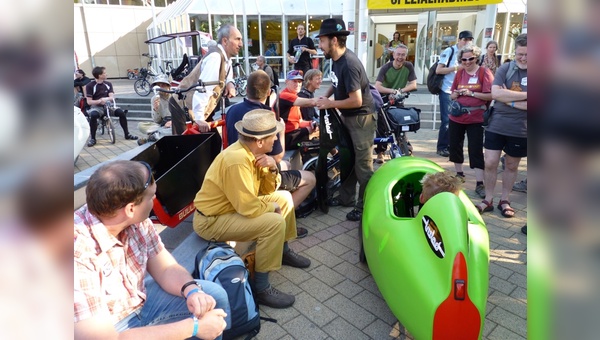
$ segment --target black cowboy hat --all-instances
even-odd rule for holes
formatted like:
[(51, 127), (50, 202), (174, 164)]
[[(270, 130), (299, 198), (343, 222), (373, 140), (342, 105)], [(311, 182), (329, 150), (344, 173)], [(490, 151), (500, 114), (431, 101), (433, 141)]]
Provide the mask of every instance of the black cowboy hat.
[(321, 25), (319, 33), (317, 37), (328, 35), (337, 36), (346, 36), (350, 34), (350, 32), (346, 30), (345, 22), (341, 19), (334, 18), (330, 18), (323, 21)]

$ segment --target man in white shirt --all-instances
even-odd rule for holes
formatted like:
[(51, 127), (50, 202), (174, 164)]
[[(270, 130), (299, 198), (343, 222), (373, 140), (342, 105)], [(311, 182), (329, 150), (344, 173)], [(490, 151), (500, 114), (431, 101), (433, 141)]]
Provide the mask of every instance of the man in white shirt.
[[(220, 80), (224, 81), (226, 84), (222, 94), (230, 98), (236, 95), (235, 87), (233, 81), (233, 74), (231, 71), (232, 65), (231, 58), (237, 56), (243, 45), (240, 31), (232, 25), (224, 25), (218, 30), (217, 37), (217, 45), (216, 49), (220, 53), (210, 52), (201, 60), (201, 72), (200, 79), (204, 82), (212, 82)], [(211, 130), (205, 120), (211, 112), (212, 108), (206, 109), (210, 98), (216, 85), (206, 86), (206, 93), (195, 92), (193, 98), (193, 104), (192, 108), (195, 122), (199, 125), (200, 131), (205, 132)], [(225, 63), (224, 77), (222, 78), (222, 71), (221, 69), (222, 57), (224, 57)]]

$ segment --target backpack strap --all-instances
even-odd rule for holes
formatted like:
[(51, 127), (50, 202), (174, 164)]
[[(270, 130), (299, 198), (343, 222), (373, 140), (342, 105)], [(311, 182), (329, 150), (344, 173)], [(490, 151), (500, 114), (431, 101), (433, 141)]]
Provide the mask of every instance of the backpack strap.
[[(513, 60), (511, 61), (510, 61), (508, 69), (505, 80), (505, 84), (507, 83), (509, 79), (513, 76), (516, 71), (517, 66), (515, 61)], [(509, 87), (508, 85), (507, 87)]]

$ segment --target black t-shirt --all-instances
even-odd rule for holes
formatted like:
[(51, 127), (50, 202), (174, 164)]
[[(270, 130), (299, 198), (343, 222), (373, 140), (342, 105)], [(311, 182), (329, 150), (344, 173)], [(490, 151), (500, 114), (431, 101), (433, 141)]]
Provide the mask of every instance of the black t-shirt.
[[(317, 114), (317, 109), (313, 107), (302, 107), (300, 108), (303, 119), (309, 121), (314, 119), (318, 117)], [(298, 94), (298, 97), (303, 98), (311, 99), (314, 98), (314, 94), (315, 93), (308, 91), (304, 86)]]
[[(295, 57), (297, 51), (303, 47), (314, 50), (315, 48), (313, 40), (305, 36), (302, 39), (294, 38), (291, 42), (287, 53), (291, 56)], [(299, 60), (294, 64), (294, 69), (299, 70), (310, 69), (311, 63), (310, 56), (309, 52), (306, 51), (301, 53)]]
[(99, 98), (109, 97), (109, 93), (114, 93), (113, 89), (113, 85), (108, 81), (104, 81), (101, 83), (97, 83), (95, 79), (86, 85), (86, 93), (87, 97), (91, 97), (94, 100), (101, 99)]
[(335, 100), (343, 100), (349, 98), (349, 93), (353, 92), (360, 89), (362, 96), (362, 104), (359, 108), (345, 109), (339, 109), (344, 116), (366, 115), (375, 112), (374, 102), (370, 91), (369, 84), (365, 69), (356, 55), (351, 51), (346, 49), (345, 53), (336, 61), (332, 63), (331, 81), (334, 88), (334, 96)]

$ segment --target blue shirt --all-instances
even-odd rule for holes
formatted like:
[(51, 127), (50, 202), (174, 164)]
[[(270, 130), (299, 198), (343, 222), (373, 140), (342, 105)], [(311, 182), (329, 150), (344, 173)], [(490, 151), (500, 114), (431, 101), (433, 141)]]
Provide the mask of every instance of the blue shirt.
[[(238, 132), (235, 127), (235, 123), (242, 120), (243, 117), (247, 112), (258, 109), (265, 109), (271, 111), (271, 108), (267, 105), (250, 101), (244, 98), (243, 102), (238, 103), (231, 106), (227, 112), (226, 119), (227, 135), (227, 139), (228, 145), (232, 145), (234, 143), (238, 140)], [(266, 155), (276, 155), (282, 152), (283, 150), (280, 139), (275, 139), (273, 146), (273, 150)]]

